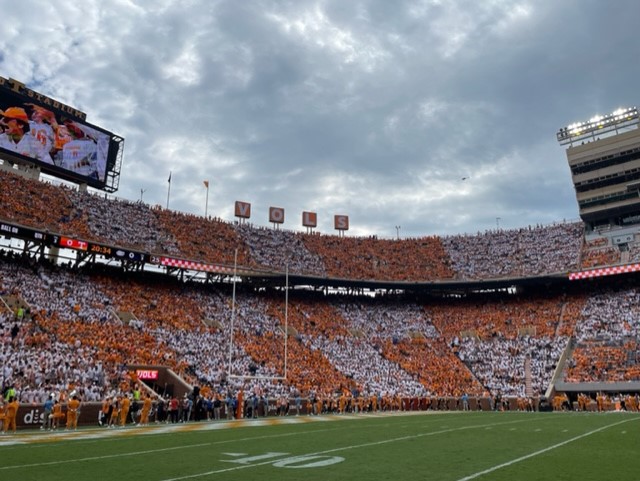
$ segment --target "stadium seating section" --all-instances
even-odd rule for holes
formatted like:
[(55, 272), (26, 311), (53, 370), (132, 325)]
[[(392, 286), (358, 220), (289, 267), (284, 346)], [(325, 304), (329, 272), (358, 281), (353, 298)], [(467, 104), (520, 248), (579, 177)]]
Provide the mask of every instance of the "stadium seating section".
[[(640, 380), (636, 341), (640, 324), (640, 289), (615, 280), (577, 292), (550, 292), (534, 289), (523, 295), (503, 292), (460, 298), (407, 298), (390, 294), (373, 297), (314, 291), (291, 291), (286, 306), (284, 292), (274, 289), (252, 290), (241, 285), (233, 298), (230, 284), (203, 284), (145, 272), (130, 272), (99, 264), (78, 267), (54, 265), (27, 252), (0, 251), (0, 330), (2, 383), (17, 385), (23, 402), (42, 402), (49, 392), (79, 388), (85, 400), (101, 400), (129, 379), (127, 364), (166, 364), (193, 384), (223, 393), (228, 388), (248, 390), (275, 398), (295, 394), (330, 397), (337, 392), (389, 397), (488, 395), (518, 396), (543, 395), (555, 373), (560, 357), (568, 347), (572, 353), (560, 378), (568, 382)], [(410, 281), (476, 280), (560, 273), (620, 262), (620, 251), (599, 241), (585, 242), (582, 224), (578, 222), (442, 237), (433, 236), (398, 240), (298, 233), (205, 218), (75, 190), (0, 171), (0, 202), (3, 220), (80, 238), (191, 260), (231, 265), (237, 248), (239, 265), (304, 275), (359, 280)], [(8, 300), (26, 305), (24, 314), (17, 315)], [(634, 248), (628, 253), (632, 261), (640, 256)], [(252, 379), (231, 377), (251, 373)], [(285, 361), (285, 331), (289, 334)]]

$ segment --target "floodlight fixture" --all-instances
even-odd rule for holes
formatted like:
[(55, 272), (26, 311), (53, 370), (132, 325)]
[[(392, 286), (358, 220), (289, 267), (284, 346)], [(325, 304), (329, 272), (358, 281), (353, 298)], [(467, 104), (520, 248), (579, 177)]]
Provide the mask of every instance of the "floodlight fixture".
[(557, 140), (562, 145), (569, 144), (573, 145), (574, 142), (587, 140), (590, 138), (596, 141), (596, 134), (599, 136), (603, 134), (616, 134), (633, 126), (637, 127), (640, 122), (640, 118), (636, 107), (620, 108), (607, 115), (595, 115), (588, 121), (572, 123), (566, 127), (560, 129), (557, 133)]

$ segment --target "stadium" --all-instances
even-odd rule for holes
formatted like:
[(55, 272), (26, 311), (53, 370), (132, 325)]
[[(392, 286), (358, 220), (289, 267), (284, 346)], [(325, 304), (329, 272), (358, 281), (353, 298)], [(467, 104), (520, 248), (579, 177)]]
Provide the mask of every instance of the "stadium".
[[(640, 134), (637, 109), (624, 109), (558, 130), (557, 141), (566, 148), (581, 220), (464, 235), (393, 239), (345, 236), (349, 219), (335, 218), (340, 236), (252, 226), (241, 201), (236, 203), (236, 222), (196, 216), (107, 195), (117, 192), (125, 139), (87, 123), (84, 114), (45, 97), (17, 91), (14, 85), (0, 90), (3, 130), (20, 125), (51, 139), (29, 150), (0, 148), (0, 288), (2, 332), (2, 428), (0, 469), (16, 479), (102, 479), (101, 463), (110, 460), (109, 478), (133, 479), (134, 460), (150, 456), (147, 479), (226, 479), (242, 469), (263, 479), (294, 479), (304, 467), (304, 478), (375, 479), (424, 479), (418, 459), (427, 450), (437, 479), (550, 479), (571, 458), (572, 469), (566, 479), (595, 479), (617, 470), (639, 437), (630, 424), (637, 420), (640, 367), (638, 353), (640, 294), (637, 283), (640, 266)], [(606, 462), (594, 465), (594, 454), (581, 444), (588, 437), (588, 445), (611, 443)], [(632, 480), (632, 468), (618, 478)], [(213, 449), (215, 457), (201, 463)]]

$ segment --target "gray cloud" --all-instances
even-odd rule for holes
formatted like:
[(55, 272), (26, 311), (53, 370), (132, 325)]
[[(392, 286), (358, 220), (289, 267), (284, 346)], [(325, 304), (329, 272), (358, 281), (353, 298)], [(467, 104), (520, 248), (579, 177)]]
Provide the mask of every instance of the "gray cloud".
[(639, 47), (635, 37), (640, 5), (635, 0), (591, 1), (398, 1), (209, 1), (108, 2), (89, 1), (55, 6), (43, 0), (0, 1), (5, 26), (0, 39), (0, 75), (18, 79), (34, 89), (87, 112), (89, 121), (126, 138), (119, 197), (137, 200), (143, 187), (145, 202), (165, 205), (169, 170), (173, 172), (171, 208), (203, 215), (205, 194), (202, 180), (210, 180), (209, 213), (232, 221), (234, 200), (252, 202), (254, 224), (267, 225), (268, 206), (285, 207), (287, 214), (286, 228), (301, 230), (301, 211), (318, 211), (319, 231), (332, 233), (334, 213), (351, 215), (351, 234), (395, 237), (397, 224), (406, 236), (482, 231), (496, 226), (515, 227), (577, 218), (577, 207), (563, 148), (554, 141), (557, 128), (636, 103)]

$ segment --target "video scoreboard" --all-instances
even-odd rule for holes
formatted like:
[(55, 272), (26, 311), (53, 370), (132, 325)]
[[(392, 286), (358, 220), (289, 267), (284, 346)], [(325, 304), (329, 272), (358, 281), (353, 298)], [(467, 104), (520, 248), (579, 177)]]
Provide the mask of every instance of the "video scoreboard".
[(38, 166), (42, 172), (70, 181), (89, 185), (100, 190), (110, 190), (107, 184), (110, 172), (114, 172), (118, 159), (122, 152), (124, 140), (118, 136), (86, 121), (86, 114), (80, 111), (30, 89), (17, 80), (0, 77), (0, 157), (12, 163), (26, 163)]
[(30, 228), (3, 222), (0, 225), (0, 235), (11, 238), (19, 238), (25, 240), (35, 241), (49, 246), (70, 249), (100, 255), (106, 258), (113, 258), (138, 262), (146, 262), (148, 259), (148, 254), (122, 248), (109, 246), (104, 244), (85, 241), (80, 239), (64, 236)]
[(88, 241), (71, 236), (67, 236), (5, 222), (0, 222), (0, 235), (9, 238), (16, 238), (31, 241), (53, 247), (102, 256), (104, 258), (117, 260), (152, 264), (162, 267), (220, 274), (233, 274), (233, 267), (216, 264), (190, 261), (178, 258), (162, 256), (96, 242)]

